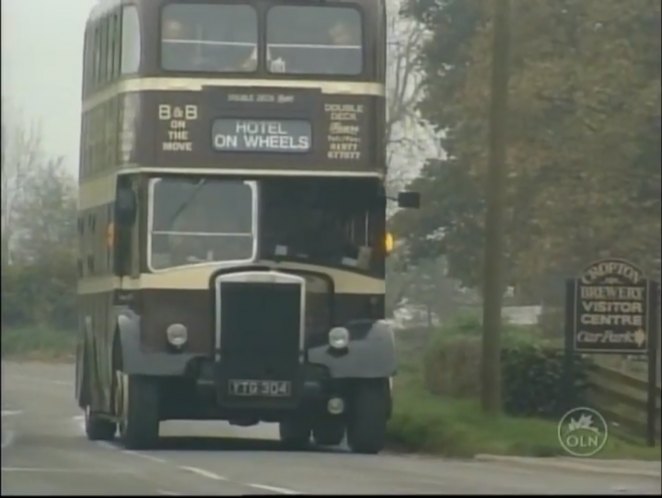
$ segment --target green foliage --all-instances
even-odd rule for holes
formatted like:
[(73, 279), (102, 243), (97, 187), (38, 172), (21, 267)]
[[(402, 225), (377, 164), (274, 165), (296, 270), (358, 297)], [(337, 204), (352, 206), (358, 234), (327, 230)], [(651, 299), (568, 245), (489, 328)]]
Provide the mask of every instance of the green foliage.
[(536, 416), (544, 418), (558, 419), (570, 407), (585, 405), (587, 388), (587, 363), (580, 358), (574, 358), (568, 364), (568, 372), (564, 372), (564, 351), (553, 348), (546, 348), (529, 344), (521, 344), (515, 347), (505, 348), (502, 353), (502, 393), (505, 413), (517, 416)]
[[(10, 328), (22, 328), (34, 325), (52, 329), (76, 329), (76, 314), (77, 200), (75, 180), (66, 172), (60, 160), (43, 161), (37, 132), (27, 132), (19, 126), (6, 131), (3, 120), (3, 145), (12, 144), (2, 154), (2, 273), (1, 318), (3, 330)], [(12, 140), (8, 140), (7, 135), (11, 135)]]
[(70, 357), (75, 354), (76, 340), (76, 333), (73, 329), (61, 330), (44, 327), (33, 327), (19, 328), (3, 328), (1, 338), (2, 354), (3, 358), (10, 358), (55, 359)]
[(399, 447), (420, 452), (429, 452), (451, 457), (472, 457), (480, 453), (535, 456), (547, 456), (562, 455), (563, 451), (556, 438), (556, 424), (531, 418), (489, 417), (482, 414), (478, 403), (474, 400), (457, 400), (432, 398), (422, 392), (414, 392), (407, 395), (407, 403), (397, 403), (394, 415), (389, 425), (389, 435), (395, 447)]
[[(398, 335), (396, 340), (401, 368), (393, 382), (394, 411), (388, 426), (389, 446), (394, 450), (432, 453), (452, 457), (471, 457), (477, 454), (494, 454), (528, 456), (566, 456), (557, 439), (557, 420), (546, 420), (537, 416), (514, 416), (507, 414), (495, 417), (483, 414), (476, 397), (466, 396), (459, 398), (431, 393), (425, 386), (421, 358), (428, 347), (420, 341), (425, 331), (409, 336), (406, 331)], [(646, 448), (641, 441), (626, 442), (617, 434), (610, 432), (610, 437), (604, 449), (595, 456), (599, 458), (635, 458), (651, 460), (660, 460), (659, 448)], [(472, 336), (470, 340), (477, 341), (480, 322), (469, 315), (458, 320)], [(519, 330), (519, 336), (511, 327), (511, 337), (507, 342), (519, 343), (536, 342), (539, 340), (525, 339), (530, 333)], [(452, 338), (445, 340), (452, 344), (458, 337), (457, 332)], [(468, 328), (472, 320), (479, 327)], [(524, 352), (520, 357), (524, 360), (529, 356)]]
[[(459, 400), (432, 395), (410, 379), (397, 379), (394, 391), (394, 412), (388, 426), (389, 445), (394, 449), (430, 453), (452, 457), (471, 457), (478, 454), (493, 454), (540, 457), (567, 456), (557, 439), (557, 420), (546, 420), (535, 417), (517, 417), (505, 415), (495, 417), (484, 415), (476, 399)], [(634, 458), (660, 461), (659, 448), (648, 448), (639, 442), (625, 442), (618, 434), (610, 433), (610, 437), (603, 449), (595, 458)]]
[(479, 337), (471, 336), (464, 337), (456, 337), (438, 342), (437, 347), (431, 348), (425, 358), (425, 377), (430, 390), (437, 394), (456, 398), (473, 397), (478, 396), (480, 392), (481, 352), (481, 342)]
[(71, 257), (64, 256), (56, 253), (50, 259), (37, 261), (33, 264), (17, 264), (8, 266), (3, 272), (2, 279), (2, 327), (20, 327), (32, 324), (41, 324), (57, 328), (76, 328), (76, 277), (75, 266)]
[[(586, 362), (578, 357), (570, 364), (569, 377), (572, 381), (568, 383), (564, 374), (564, 354), (557, 344), (546, 339), (538, 327), (505, 324), (502, 333), (502, 391), (504, 410), (507, 414), (518, 416), (556, 417), (563, 413), (566, 402), (574, 406), (584, 402), (587, 379)], [(482, 326), (480, 317), (475, 314), (465, 314), (437, 331), (425, 355), (424, 374), (426, 385), (435, 394), (457, 398), (474, 398), (480, 395), (482, 340)]]
[[(660, 153), (661, 93), (660, 2), (656, 0), (558, 0), (517, 0), (513, 1), (512, 46), (507, 172), (506, 255), (508, 283), (527, 289), (532, 297), (541, 295), (543, 282), (551, 275), (569, 275), (598, 256), (623, 256), (650, 270), (659, 271), (661, 190)], [(487, 133), (492, 33), (492, 4), (481, 0), (411, 0), (408, 13), (432, 33), (419, 62), (426, 75), (425, 96), (419, 107), (423, 117), (444, 133), (441, 143), (448, 156), (440, 161), (431, 161), (410, 187), (422, 191), (422, 210), (398, 212), (392, 221), (396, 233), (410, 242), (412, 258), (446, 253), (452, 276), (473, 287), (479, 283), (482, 271), (484, 202), (488, 138)]]

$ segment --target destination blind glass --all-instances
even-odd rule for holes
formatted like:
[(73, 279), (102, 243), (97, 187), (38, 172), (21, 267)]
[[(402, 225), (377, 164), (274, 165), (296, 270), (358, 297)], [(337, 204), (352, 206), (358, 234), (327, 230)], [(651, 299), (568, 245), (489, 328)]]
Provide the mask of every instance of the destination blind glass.
[(258, 24), (256, 11), (252, 7), (244, 5), (231, 5), (189, 4), (172, 4), (164, 7), (162, 21), (162, 67), (167, 70), (217, 72), (254, 72), (257, 68), (257, 56)]
[(239, 119), (217, 119), (212, 125), (212, 140), (213, 148), (217, 151), (240, 152), (300, 153), (305, 153), (311, 150), (312, 132), (310, 123), (303, 120), (261, 120)]

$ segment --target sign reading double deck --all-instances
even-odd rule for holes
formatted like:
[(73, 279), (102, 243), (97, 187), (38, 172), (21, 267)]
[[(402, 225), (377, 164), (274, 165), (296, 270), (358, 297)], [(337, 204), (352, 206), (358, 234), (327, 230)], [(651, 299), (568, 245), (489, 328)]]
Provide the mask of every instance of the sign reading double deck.
[(216, 119), (212, 127), (212, 139), (214, 149), (218, 151), (237, 152), (307, 153), (310, 149), (312, 140), (310, 123), (303, 120), (263, 120), (241, 119)]
[(574, 301), (573, 334), (574, 350), (579, 352), (643, 354), (648, 351), (648, 282), (639, 268), (624, 260), (607, 259), (594, 262), (585, 269), (579, 278), (574, 279)]

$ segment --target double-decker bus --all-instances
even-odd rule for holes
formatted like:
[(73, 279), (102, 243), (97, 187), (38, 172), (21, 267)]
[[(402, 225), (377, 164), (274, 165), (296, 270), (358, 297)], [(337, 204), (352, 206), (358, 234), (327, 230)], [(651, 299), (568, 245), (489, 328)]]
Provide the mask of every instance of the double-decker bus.
[[(384, 320), (386, 239), (385, 128), (386, 13), (382, 0), (216, 0), (109, 0), (100, 2), (90, 14), (85, 31), (79, 188), (79, 340), (76, 358), (76, 402), (85, 411), (86, 434), (91, 441), (118, 438), (129, 448), (151, 448), (158, 440), (161, 420), (224, 420), (243, 427), (265, 422), (279, 423), (282, 442), (296, 448), (307, 444), (338, 445), (345, 436), (353, 452), (379, 453), (391, 409), (391, 379), (396, 370), (393, 332)], [(401, 207), (418, 207), (418, 194), (405, 192), (397, 196)]]

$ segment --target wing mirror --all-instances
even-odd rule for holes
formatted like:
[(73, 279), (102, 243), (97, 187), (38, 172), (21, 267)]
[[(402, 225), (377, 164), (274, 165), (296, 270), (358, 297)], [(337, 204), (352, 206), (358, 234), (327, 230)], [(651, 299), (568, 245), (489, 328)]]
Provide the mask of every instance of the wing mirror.
[(415, 209), (420, 209), (420, 192), (400, 192), (397, 198), (398, 206), (402, 208)]
[(115, 215), (118, 225), (122, 227), (128, 227), (132, 226), (136, 218), (137, 204), (136, 196), (134, 191), (130, 185), (122, 185), (118, 187), (115, 209)]

